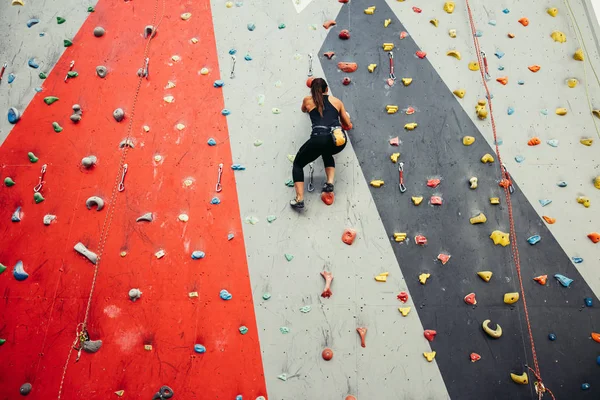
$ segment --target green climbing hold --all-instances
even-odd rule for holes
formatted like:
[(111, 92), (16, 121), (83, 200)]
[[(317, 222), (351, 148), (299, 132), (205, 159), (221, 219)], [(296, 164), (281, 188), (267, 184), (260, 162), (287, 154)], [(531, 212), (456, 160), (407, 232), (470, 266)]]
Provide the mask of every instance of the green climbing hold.
[(285, 254), (285, 257), (287, 261), (291, 261), (294, 257), (293, 255), (289, 254)]
[(0, 339), (0, 346), (4, 344), (5, 342), (6, 344), (6, 339)]
[(294, 183), (292, 179), (288, 179), (287, 181), (286, 179), (285, 185), (289, 187), (293, 187), (294, 185)]
[(0, 263), (0, 274), (4, 272), (7, 268), (7, 267)]
[(64, 42), (64, 47), (68, 47), (72, 46), (73, 42), (72, 41), (68, 39), (64, 39), (63, 44)]
[(248, 328), (246, 326), (243, 326), (239, 327), (239, 330), (242, 335), (244, 335), (248, 332)]
[(66, 19), (61, 17), (57, 17), (57, 24), (62, 24), (67, 21), (66, 20)]
[(91, 6), (89, 6), (87, 10), (87, 12), (95, 12), (95, 8)]
[(59, 100), (59, 98), (54, 96), (49, 96), (44, 98), (44, 102), (48, 105), (50, 105)]
[(54, 129), (55, 132), (59, 133), (63, 131), (63, 129), (57, 122), (53, 122), (52, 125)]
[(304, 306), (300, 308), (300, 311), (303, 313), (307, 313), (311, 311), (311, 306), (309, 305), (305, 306)]
[(267, 216), (267, 220), (270, 224), (271, 223), (277, 219), (278, 218), (274, 215), (271, 215)]
[(282, 334), (286, 334), (290, 332), (290, 329), (287, 327), (280, 327), (280, 331)]
[(35, 156), (36, 155), (32, 152), (28, 152), (28, 154), (27, 154), (30, 161), (30, 162), (35, 163), (39, 160), (39, 158)]
[(15, 185), (15, 183), (13, 179), (9, 177), (6, 177), (4, 180), (4, 182), (5, 186), (10, 187)]
[(38, 204), (45, 200), (41, 193), (37, 192), (35, 193), (34, 194), (34, 199), (36, 204)]
[(280, 23), (282, 24), (279, 24), (278, 29), (282, 29), (286, 28), (286, 25), (284, 23)]
[(39, 74), (39, 78), (42, 79), (46, 79), (47, 77), (47, 76), (44, 72), (40, 72)]
[(271, 298), (271, 294), (267, 292), (268, 293), (264, 293), (262, 297), (265, 300), (269, 300)]
[(74, 78), (78, 76), (78, 72), (74, 71), (69, 71), (67, 74), (69, 78)]

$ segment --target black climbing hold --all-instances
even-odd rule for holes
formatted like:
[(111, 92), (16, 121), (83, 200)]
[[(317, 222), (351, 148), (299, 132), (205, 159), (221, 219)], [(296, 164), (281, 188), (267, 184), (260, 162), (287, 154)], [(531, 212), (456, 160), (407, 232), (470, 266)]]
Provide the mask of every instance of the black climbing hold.
[(32, 389), (32, 385), (30, 383), (26, 383), (22, 385), (19, 390), (21, 395), (25, 396), (29, 394), (30, 393)]
[(165, 385), (161, 387), (159, 391), (153, 396), (152, 400), (157, 400), (170, 399), (174, 394), (173, 390), (169, 387)]
[(125, 114), (122, 108), (118, 108), (114, 110), (113, 115), (114, 119), (118, 122), (120, 122), (124, 119), (125, 115)]

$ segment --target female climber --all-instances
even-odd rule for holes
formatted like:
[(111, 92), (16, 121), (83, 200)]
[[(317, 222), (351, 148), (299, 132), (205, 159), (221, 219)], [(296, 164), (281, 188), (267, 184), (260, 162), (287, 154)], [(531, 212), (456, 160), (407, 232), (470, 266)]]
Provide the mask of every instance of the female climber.
[[(337, 154), (344, 149), (347, 139), (345, 131), (352, 129), (352, 123), (342, 101), (328, 94), (328, 86), (323, 78), (315, 78), (311, 84), (311, 95), (304, 98), (302, 103), (301, 110), (310, 115), (312, 126), (311, 136), (308, 141), (303, 144), (295, 157), (292, 171), (296, 196), (289, 204), (296, 209), (304, 209), (304, 173), (303, 168), (321, 156), (324, 163), (326, 175), (326, 181), (322, 189), (322, 197), (329, 205), (333, 200), (335, 165), (333, 155)], [(330, 201), (325, 200), (324, 195), (329, 195)]]

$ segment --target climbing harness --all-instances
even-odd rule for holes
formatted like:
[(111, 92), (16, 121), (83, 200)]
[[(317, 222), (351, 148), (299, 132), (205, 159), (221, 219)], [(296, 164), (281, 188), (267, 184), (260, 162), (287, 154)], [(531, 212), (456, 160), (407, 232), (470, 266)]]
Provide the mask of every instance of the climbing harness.
[(0, 83), (2, 80), (2, 78), (5, 71), (7, 67), (7, 63), (4, 63), (1, 69), (0, 70)]
[(123, 167), (122, 172), (123, 170), (122, 175), (120, 183), (118, 185), (118, 190), (119, 192), (123, 192), (125, 189), (124, 182), (125, 178), (128, 168), (128, 164), (124, 164)]
[(396, 77), (394, 73), (394, 58), (392, 50), (391, 52), (390, 50), (389, 55), (390, 71), (388, 83), (391, 81), (393, 86), (393, 84), (396, 79)]
[(235, 71), (236, 59), (235, 55), (233, 55), (231, 56), (232, 64), (230, 76), (230, 79), (234, 79), (235, 77)]
[(309, 53), (308, 56), (309, 62), (309, 66), (308, 75), (309, 77), (313, 76), (313, 57), (312, 53)]
[(216, 189), (215, 189), (217, 193), (221, 192), (222, 191), (221, 176), (222, 178), (223, 165), (221, 162), (218, 167), (218, 176), (216, 185)]
[(406, 188), (404, 184), (404, 175), (403, 177), (404, 169), (403, 167), (405, 165), (401, 162), (400, 161), (398, 169), (399, 171), (399, 189), (401, 193), (404, 193), (406, 190)]
[(486, 55), (487, 54), (483, 51), (481, 51), (480, 53), (483, 60), (484, 70), (484, 77), (486, 81), (490, 81), (491, 79), (491, 74), (490, 76), (489, 71)]
[(40, 175), (38, 184), (33, 188), (34, 192), (35, 193), (36, 193), (40, 192), (43, 187), (43, 186), (45, 183), (44, 178), (47, 168), (47, 164), (43, 164), (41, 170), (41, 175)]
[(140, 68), (137, 73), (139, 77), (145, 77), (148, 81), (149, 77), (149, 58), (146, 58), (144, 67)]
[(309, 182), (307, 188), (308, 192), (313, 192), (314, 190), (313, 180), (314, 170), (314, 166), (312, 162), (309, 165)]
[(69, 77), (69, 71), (70, 73), (73, 69), (75, 64), (75, 62), (73, 59), (70, 63), (69, 68), (66, 75), (65, 74), (64, 82), (68, 82), (67, 81)]
[(173, 390), (168, 386), (167, 387), (166, 385), (161, 387), (159, 391), (153, 396), (152, 400), (157, 400), (170, 399), (174, 394)]

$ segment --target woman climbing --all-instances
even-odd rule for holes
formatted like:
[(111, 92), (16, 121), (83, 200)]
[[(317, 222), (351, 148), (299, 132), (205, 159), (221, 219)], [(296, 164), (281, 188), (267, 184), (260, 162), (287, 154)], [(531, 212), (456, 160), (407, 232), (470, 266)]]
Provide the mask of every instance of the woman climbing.
[[(328, 205), (333, 202), (335, 163), (333, 156), (344, 149), (347, 139), (345, 131), (353, 128), (352, 124), (342, 101), (328, 94), (328, 86), (323, 78), (315, 78), (311, 84), (311, 96), (306, 96), (303, 100), (301, 110), (310, 115), (312, 126), (311, 137), (299, 150), (294, 160), (292, 171), (296, 196), (290, 203), (293, 208), (298, 209), (304, 208), (304, 173), (303, 168), (321, 156), (324, 163), (326, 175), (326, 181), (322, 189), (322, 198)], [(329, 197), (330, 201), (326, 201), (324, 195)]]

